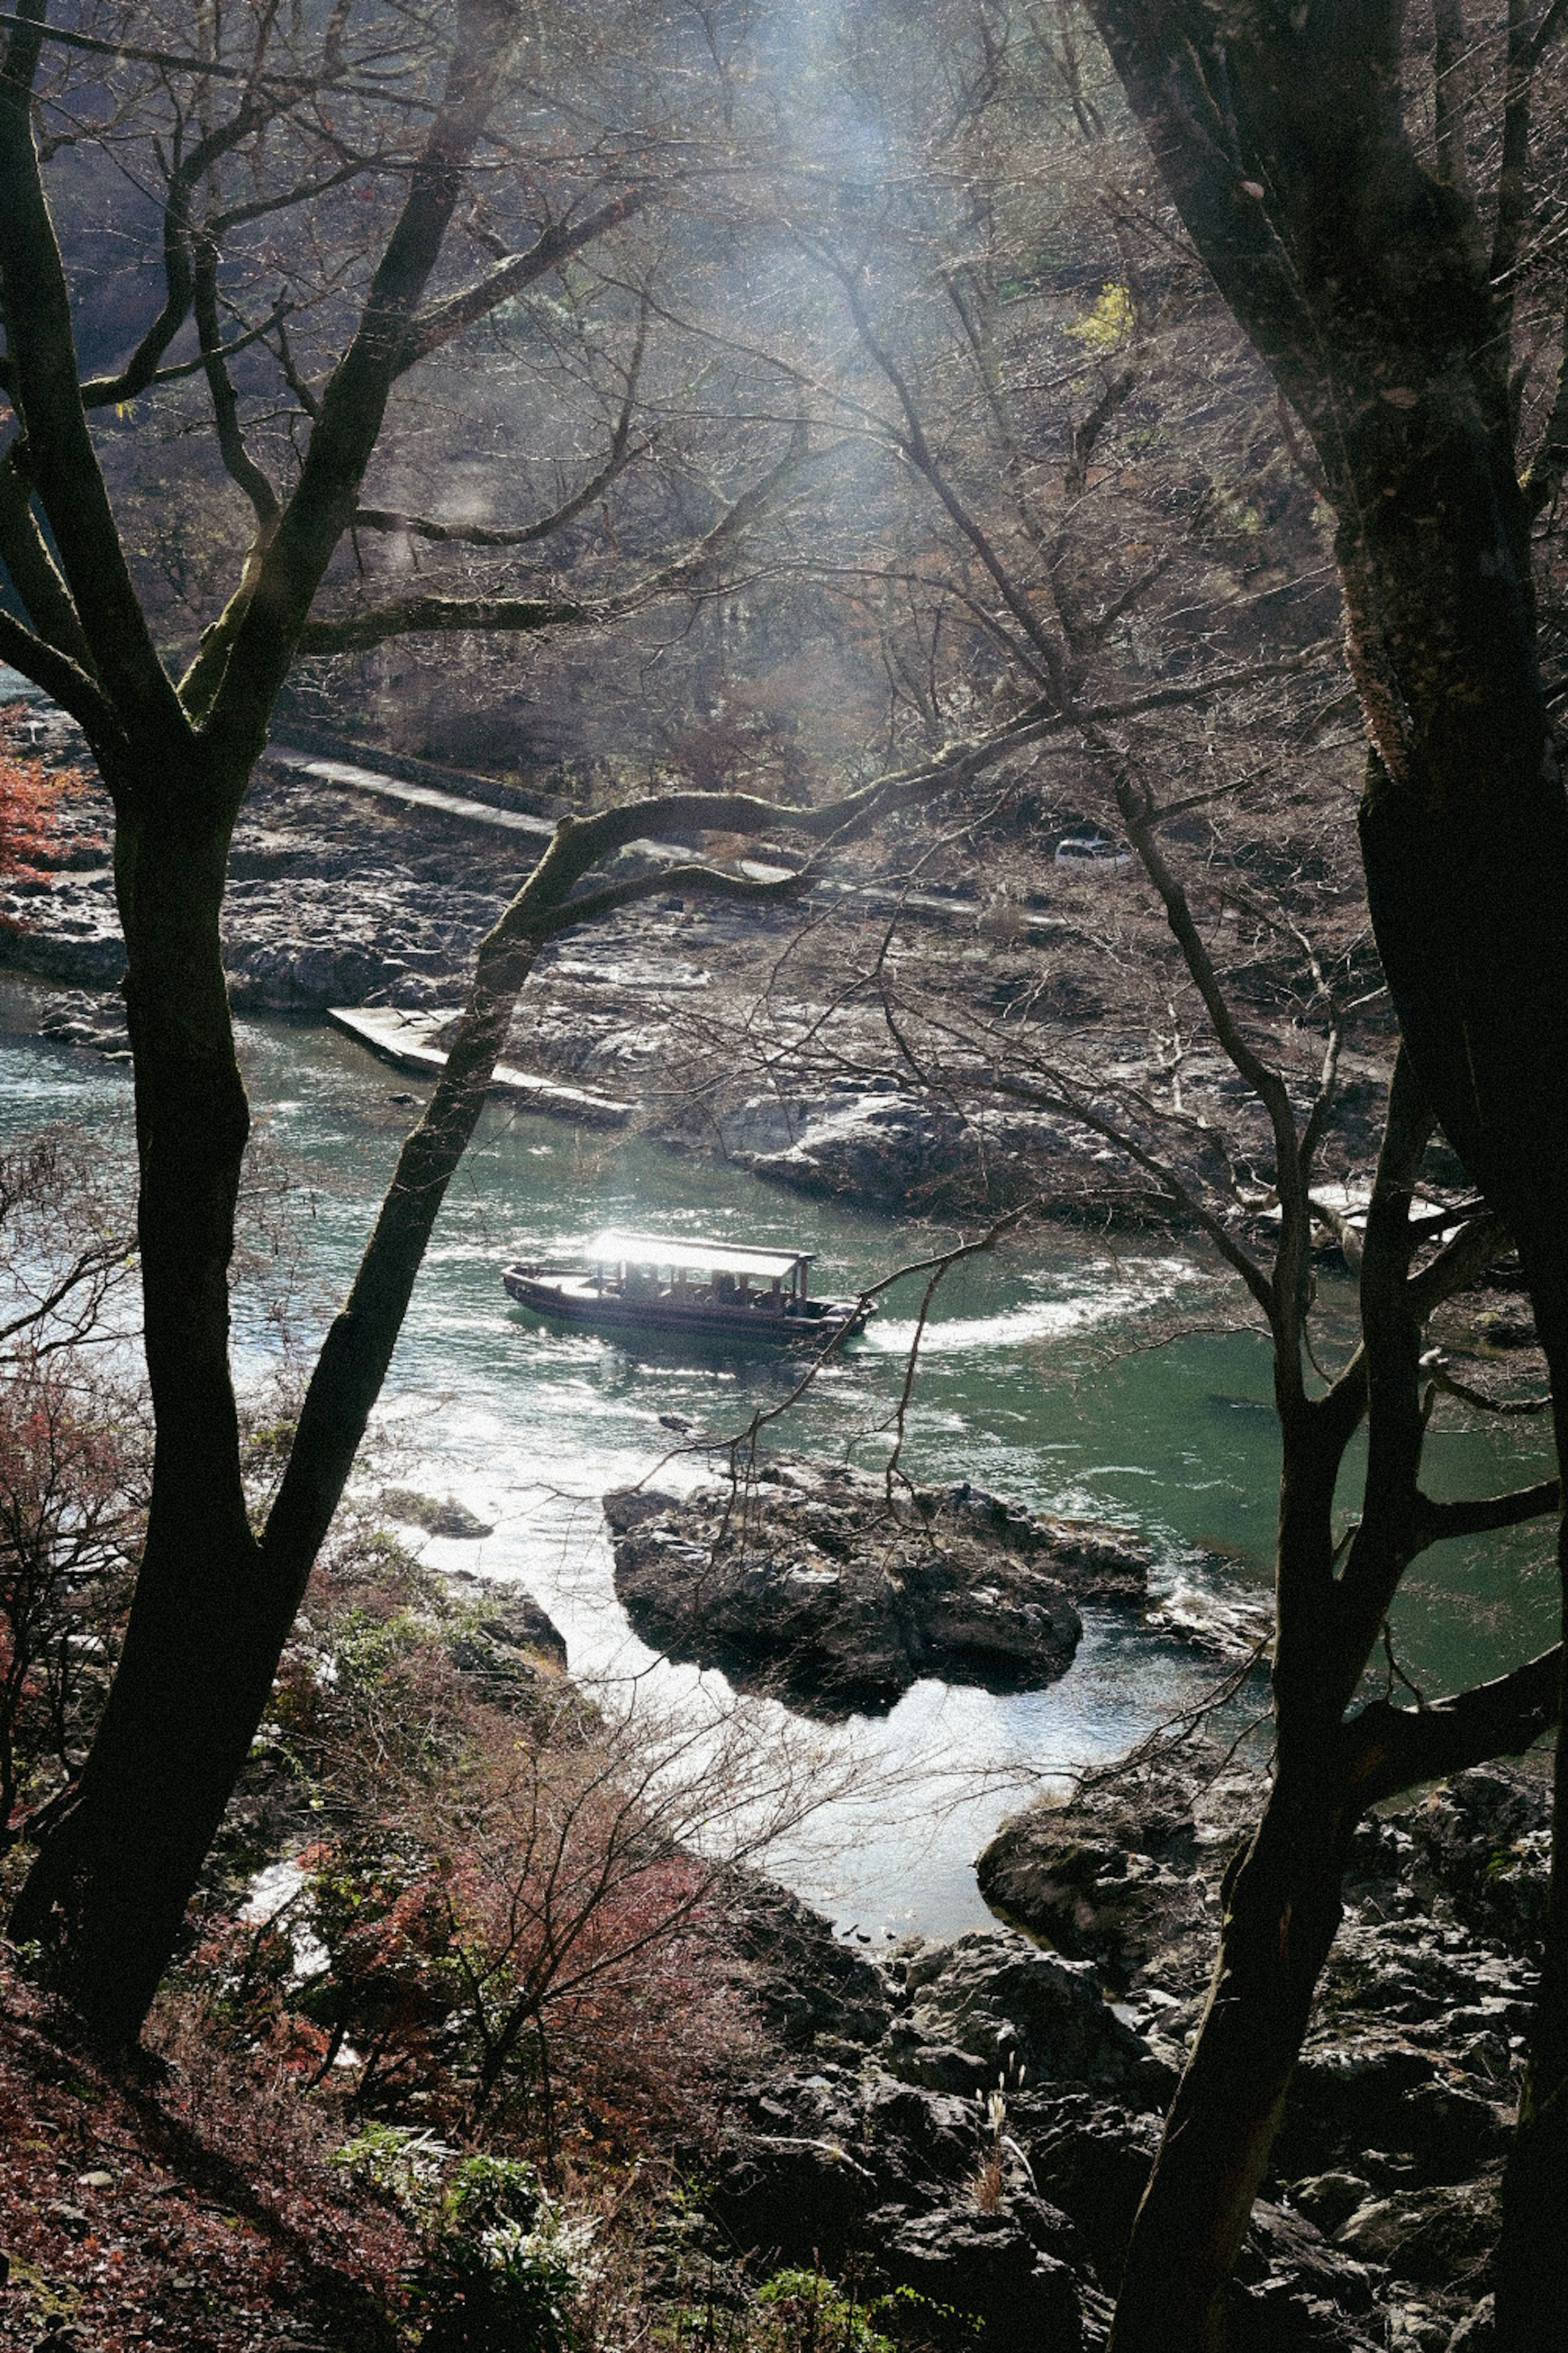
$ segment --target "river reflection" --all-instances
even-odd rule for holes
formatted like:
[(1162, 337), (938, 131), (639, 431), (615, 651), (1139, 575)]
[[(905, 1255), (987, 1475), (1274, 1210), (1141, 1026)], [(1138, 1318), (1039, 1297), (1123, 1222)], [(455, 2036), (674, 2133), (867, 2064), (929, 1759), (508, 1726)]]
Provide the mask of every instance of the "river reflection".
[[(678, 1349), (658, 1363), (594, 1337), (548, 1331), (506, 1301), (498, 1270), (512, 1257), (552, 1257), (605, 1225), (817, 1248), (814, 1289), (845, 1294), (947, 1238), (897, 1219), (801, 1199), (739, 1171), (495, 1107), (451, 1190), (391, 1369), (381, 1421), (398, 1482), (456, 1496), (496, 1530), (481, 1544), (428, 1540), (435, 1563), (526, 1583), (561, 1625), (577, 1672), (634, 1677), (658, 1706), (726, 1695), (723, 1678), (660, 1662), (632, 1637), (615, 1598), (599, 1495), (649, 1473), (676, 1485), (699, 1474), (677, 1422), (724, 1437), (787, 1397), (799, 1367), (756, 1359), (713, 1363)], [(1161, 1584), (1199, 1612), (1209, 1596), (1259, 1595), (1266, 1582), (1278, 1467), (1265, 1348), (1251, 1334), (1194, 1331), (1230, 1294), (1182, 1248), (1049, 1227), (953, 1274), (934, 1305), (902, 1459), (916, 1477), (966, 1477), (1030, 1504), (1134, 1525), (1153, 1545)], [(1047, 1692), (1003, 1696), (921, 1683), (885, 1719), (804, 1736), (855, 1788), (823, 1809), (773, 1867), (847, 1926), (951, 1933), (985, 1919), (970, 1867), (975, 1849), (1037, 1778), (1110, 1755), (1196, 1694), (1215, 1672), (1197, 1652), (1094, 1609), (1073, 1668)], [(327, 1029), (247, 1019), (240, 1040), (259, 1129), (284, 1158), (311, 1286), (302, 1322), (319, 1326), (347, 1284), (412, 1111), (405, 1082)], [(1500, 1668), (1553, 1636), (1549, 1542), (1523, 1531), (1431, 1555), (1398, 1605), (1402, 1662), (1431, 1692)], [(875, 1465), (886, 1459), (919, 1290), (911, 1282), (773, 1430), (779, 1441)], [(127, 1123), (130, 1084), (122, 1069), (13, 1034), (0, 1038), (0, 1118), (9, 1132), (58, 1119), (97, 1129)], [(1544, 1434), (1519, 1426), (1434, 1438), (1429, 1484), (1439, 1494), (1500, 1488), (1540, 1474)], [(242, 1375), (258, 1377), (277, 1355), (273, 1326), (242, 1302), (235, 1338)], [(764, 1736), (784, 1720), (767, 1702), (742, 1703)]]

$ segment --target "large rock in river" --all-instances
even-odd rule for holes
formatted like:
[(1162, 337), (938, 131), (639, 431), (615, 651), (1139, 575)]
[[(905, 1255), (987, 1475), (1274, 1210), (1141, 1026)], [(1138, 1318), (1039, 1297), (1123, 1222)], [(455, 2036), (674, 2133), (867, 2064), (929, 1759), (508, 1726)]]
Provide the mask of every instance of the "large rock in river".
[(741, 1688), (764, 1691), (827, 1721), (856, 1713), (886, 1713), (913, 1683), (927, 1676), (1000, 1691), (1043, 1687), (1069, 1666), (1082, 1629), (1074, 1599), (1142, 1599), (1148, 1562), (1137, 1542), (1095, 1524), (1037, 1518), (969, 1486), (895, 1492), (860, 1472), (794, 1461), (762, 1465), (742, 1483), (705, 1486), (685, 1499), (647, 1489), (619, 1491), (605, 1498), (615, 1543), (616, 1589), (638, 1634), (669, 1656), (722, 1668)]

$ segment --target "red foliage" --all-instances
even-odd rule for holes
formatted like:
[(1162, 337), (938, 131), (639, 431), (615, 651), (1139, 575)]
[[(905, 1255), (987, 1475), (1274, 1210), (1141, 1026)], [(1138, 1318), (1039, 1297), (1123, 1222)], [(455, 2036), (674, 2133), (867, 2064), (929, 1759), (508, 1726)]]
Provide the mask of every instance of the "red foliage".
[[(12, 705), (0, 708), (0, 882), (37, 880), (41, 870), (56, 862), (54, 856), (62, 832), (60, 821), (68, 800), (86, 788), (89, 780), (79, 770), (54, 768), (17, 746), (18, 723), (24, 706)], [(86, 836), (94, 848), (102, 849), (101, 836)], [(19, 919), (11, 915), (1, 919), (16, 929)]]
[(17, 754), (8, 737), (7, 722), (15, 719), (15, 710), (0, 710), (0, 879), (34, 874), (53, 844), (56, 815), (71, 778), (68, 774), (49, 771), (40, 760)]

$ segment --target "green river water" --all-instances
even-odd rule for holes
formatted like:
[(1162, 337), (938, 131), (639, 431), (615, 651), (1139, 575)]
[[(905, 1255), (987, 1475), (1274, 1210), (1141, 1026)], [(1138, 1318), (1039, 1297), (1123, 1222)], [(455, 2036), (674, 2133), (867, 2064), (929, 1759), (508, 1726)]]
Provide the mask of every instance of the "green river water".
[[(884, 1216), (802, 1199), (739, 1171), (495, 1107), (454, 1186), (420, 1279), (387, 1387), (383, 1421), (390, 1479), (459, 1498), (496, 1529), (482, 1544), (430, 1541), (433, 1561), (526, 1584), (563, 1628), (574, 1669), (694, 1710), (726, 1695), (722, 1679), (658, 1661), (631, 1636), (615, 1599), (598, 1495), (648, 1472), (675, 1441), (658, 1416), (682, 1414), (708, 1431), (736, 1430), (793, 1377), (769, 1364), (646, 1363), (607, 1342), (547, 1333), (505, 1300), (498, 1270), (511, 1256), (555, 1254), (603, 1224), (816, 1247), (816, 1289), (847, 1292), (948, 1238)], [(1117, 1520), (1149, 1538), (1173, 1615), (1194, 1619), (1266, 1589), (1278, 1462), (1265, 1347), (1249, 1333), (1194, 1332), (1230, 1294), (1184, 1243), (1106, 1238), (1057, 1226), (956, 1271), (938, 1296), (909, 1420), (904, 1463), (916, 1477), (968, 1478), (1031, 1505)], [(951, 1934), (986, 1918), (970, 1868), (977, 1845), (1040, 1778), (1117, 1751), (1212, 1679), (1215, 1663), (1191, 1645), (1092, 1609), (1074, 1667), (1048, 1691), (1005, 1697), (921, 1683), (885, 1720), (811, 1733), (828, 1768), (855, 1782), (797, 1832), (773, 1867), (847, 1927)], [(240, 1039), (259, 1128), (283, 1157), (308, 1258), (307, 1328), (347, 1283), (411, 1111), (388, 1098), (408, 1083), (330, 1029), (246, 1019)], [(1553, 1588), (1549, 1540), (1539, 1528), (1439, 1549), (1417, 1566), (1397, 1604), (1401, 1664), (1431, 1694), (1502, 1668), (1552, 1639)], [(875, 1465), (886, 1457), (919, 1289), (910, 1282), (788, 1418), (783, 1442)], [(24, 990), (13, 984), (0, 1005), (0, 1120), (8, 1133), (60, 1120), (125, 1138), (131, 1100), (125, 1069), (23, 1035)], [(1490, 1491), (1540, 1476), (1546, 1433), (1532, 1422), (1434, 1433), (1427, 1483), (1439, 1495)], [(236, 1324), (241, 1375), (258, 1376), (276, 1345), (264, 1319), (247, 1310)], [(763, 1741), (779, 1734), (780, 1710), (749, 1701), (742, 1715)]]

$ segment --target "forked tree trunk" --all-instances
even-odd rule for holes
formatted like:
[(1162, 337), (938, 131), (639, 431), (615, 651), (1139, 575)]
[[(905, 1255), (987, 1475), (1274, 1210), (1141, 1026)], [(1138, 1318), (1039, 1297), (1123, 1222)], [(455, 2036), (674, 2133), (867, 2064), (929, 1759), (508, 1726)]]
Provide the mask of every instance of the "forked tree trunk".
[[(396, 376), (471, 314), (417, 322), (468, 166), (524, 27), (519, 0), (457, 0), (451, 51), (395, 222), (372, 273), (355, 331), (319, 398), (295, 489), (281, 508), (268, 491), (243, 586), (210, 633), (183, 702), (159, 659), (133, 586), (86, 419), (68, 289), (34, 143), (32, 91), (43, 42), (38, 24), (13, 24), (0, 64), (0, 262), (10, 398), (26, 430), (29, 480), (47, 518), (62, 579), (38, 536), (28, 576), (32, 617), (56, 642), (26, 636), (32, 670), (81, 718), (116, 804), (116, 882), (128, 955), (128, 1016), (134, 1056), (146, 1356), (157, 1429), (149, 1532), (123, 1651), (94, 1745), (70, 1804), (45, 1841), (12, 1915), (13, 1934), (48, 1939), (93, 2031), (112, 2044), (132, 2042), (179, 1936), (184, 1907), (258, 1727), (288, 1631), (353, 1453), (340, 1451), (342, 1476), (316, 1483), (315, 1543), (259, 1546), (247, 1521), (228, 1355), (227, 1273), (248, 1115), (234, 1050), (218, 931), (229, 833), (314, 597), (354, 511)], [(487, 1090), (484, 1043), (468, 1035), (411, 1144), (439, 1141), (419, 1196), (426, 1234), (442, 1193)], [(414, 1267), (387, 1271), (405, 1235), (399, 1227), (355, 1287), (405, 1299)], [(523, 261), (512, 292), (573, 248), (545, 239)], [(12, 501), (9, 545), (34, 530)], [(597, 234), (625, 206), (579, 224), (579, 237)], [(223, 408), (233, 388), (214, 384), (221, 445)], [(375, 1331), (383, 1370), (392, 1343)], [(446, 1115), (465, 1086), (461, 1118)]]
[[(1409, 145), (1401, 47), (1404, 0), (1320, 0), (1292, 10), (1210, 0), (1093, 0), (1095, 15), (1179, 210), (1231, 308), (1310, 431), (1337, 515), (1349, 651), (1373, 760), (1361, 831), (1373, 927), (1403, 1033), (1428, 1102), (1470, 1175), (1519, 1243), (1557, 1399), (1560, 1462), (1568, 1426), (1568, 807), (1542, 691), (1531, 576), (1531, 513), (1518, 477), (1508, 313), (1465, 189), (1434, 181)], [(1507, 2353), (1568, 2340), (1568, 1910), (1563, 1815), (1558, 1816), (1546, 1982), (1538, 2016), (1499, 2287), (1499, 2335)], [(1516, 108), (1510, 137), (1527, 137)], [(1167, 2333), (1162, 2353), (1190, 2341)]]

